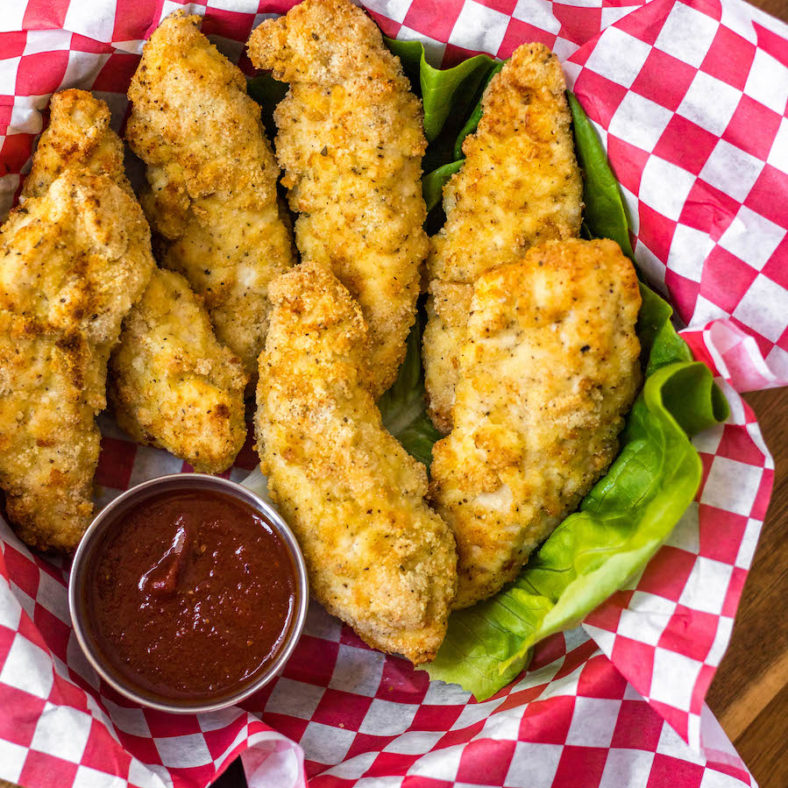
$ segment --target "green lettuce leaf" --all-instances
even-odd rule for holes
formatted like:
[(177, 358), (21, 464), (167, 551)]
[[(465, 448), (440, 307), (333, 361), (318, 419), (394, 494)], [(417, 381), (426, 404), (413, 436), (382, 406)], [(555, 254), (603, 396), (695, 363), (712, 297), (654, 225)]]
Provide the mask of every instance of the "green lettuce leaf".
[(633, 258), (629, 234), (629, 223), (617, 181), (609, 165), (606, 153), (591, 122), (574, 95), (568, 91), (568, 100), (573, 120), (573, 128), (578, 162), (584, 173), (584, 221), (592, 237), (612, 239), (617, 242), (626, 255)]
[(424, 176), (422, 180), (422, 190), (428, 213), (441, 203), (443, 188), (452, 175), (459, 171), (463, 163), (463, 160), (451, 162), (436, 169)]
[(460, 129), (452, 145), (451, 152), (453, 160), (429, 170), (430, 165), (434, 165), (448, 156), (447, 142), (439, 143), (439, 152), (435, 153), (429, 149), (424, 163), (426, 172), (422, 180), (422, 187), (423, 195), (430, 218), (428, 228), (428, 233), (438, 229), (434, 224), (442, 224), (443, 218), (438, 222), (434, 222), (435, 214), (431, 212), (441, 204), (444, 186), (452, 176), (461, 169), (464, 159), (462, 144), (466, 136), (476, 131), (482, 112), (482, 95), (492, 77), (502, 69), (504, 62), (491, 61), (491, 66), (477, 96), (475, 104), (467, 120)]
[(399, 371), (397, 379), (390, 389), (384, 393), (377, 403), (386, 429), (395, 436), (409, 453), (429, 468), (431, 461), (433, 444), (442, 437), (433, 425), (426, 412), (424, 380), (420, 349), (421, 343), (421, 333), (424, 317), (421, 309), (408, 338), (406, 357)]
[[(688, 436), (727, 418), (728, 406), (704, 365), (692, 361), (691, 352), (671, 324), (672, 308), (646, 285), (641, 285), (642, 303), (637, 328), (647, 380), (630, 413), (617, 459), (581, 504), (580, 510), (565, 519), (535, 554), (516, 582), (492, 599), (451, 615), (448, 634), (435, 661), (425, 668), (432, 678), (459, 683), (479, 699), (491, 696), (526, 668), (533, 645), (550, 634), (573, 626), (641, 570), (658, 549), (692, 501), (700, 481), (701, 464)], [(584, 229), (587, 237), (608, 237), (618, 242), (627, 256), (632, 257), (628, 219), (620, 191), (596, 132), (574, 95), (568, 94), (578, 159), (584, 173)], [(456, 135), (451, 161), (445, 161), (445, 142), (440, 155), (425, 156), (424, 198), (429, 212), (440, 203), (445, 182), (462, 167), (462, 141), (477, 128), (481, 113), (480, 91), (473, 109)], [(423, 399), (412, 399), (411, 419), (425, 419), (415, 404)], [(493, 64), (485, 78), (482, 88), (503, 64)], [(441, 162), (430, 172), (426, 163)], [(423, 457), (426, 443), (419, 443)]]
[[(645, 285), (641, 285), (642, 304), (637, 325), (647, 378), (621, 437), (621, 452), (606, 474), (583, 500), (579, 511), (566, 518), (533, 556), (517, 580), (493, 598), (451, 615), (447, 636), (434, 662), (425, 667), (431, 678), (458, 683), (481, 700), (494, 694), (518, 675), (529, 663), (533, 646), (543, 638), (577, 624), (646, 565), (693, 500), (701, 478), (701, 462), (688, 436), (728, 418), (728, 406), (704, 364), (692, 362), (691, 352), (671, 324), (672, 308)], [(570, 94), (576, 150), (584, 175), (585, 227), (590, 237), (611, 237), (632, 258), (627, 216), (620, 191), (595, 130), (576, 99)]]
[[(594, 128), (581, 106), (573, 94), (569, 93), (568, 98), (572, 114), (576, 153), (583, 171), (584, 227), (591, 238), (609, 238), (618, 242), (625, 254), (633, 258), (629, 232), (629, 224), (625, 207), (618, 184), (608, 162), (606, 153)], [(669, 319), (673, 311), (666, 302), (647, 288), (641, 287), (644, 305), (639, 316), (638, 332), (643, 350), (643, 356), (648, 359), (646, 375), (673, 361), (691, 361), (692, 356), (688, 346), (673, 329)]]
[(424, 129), (427, 140), (431, 143), (437, 139), (450, 116), (462, 122), (477, 100), (480, 89), (486, 82), (487, 76), (495, 64), (494, 60), (485, 54), (472, 57), (449, 69), (436, 69), (427, 62), (423, 43), (415, 41), (402, 41), (384, 37), (387, 47), (399, 58), (416, 94), (421, 97), (424, 111)]
[(645, 370), (646, 377), (665, 365), (679, 361), (691, 361), (693, 357), (688, 346), (675, 330), (671, 322), (673, 311), (669, 304), (646, 286), (641, 283), (640, 288), (642, 304), (638, 317), (637, 331), (642, 349), (642, 356), (648, 359)]
[[(464, 61), (455, 67), (441, 70), (433, 67), (427, 62), (423, 43), (415, 41), (401, 41), (384, 37), (384, 41), (391, 51), (398, 56), (416, 94), (422, 99), (425, 132), (429, 145), (423, 163), (424, 172), (423, 189), (429, 211), (440, 203), (443, 187), (450, 176), (461, 167), (461, 143), (465, 136), (474, 131), (481, 114), (481, 95), (489, 80), (504, 65), (486, 55), (479, 55)], [(247, 80), (247, 92), (261, 107), (261, 117), (268, 134), (272, 139), (277, 134), (273, 117), (275, 107), (287, 93), (288, 85), (278, 81), (269, 74), (264, 73)]]
[(468, 119), (461, 129), (455, 141), (453, 151), (455, 159), (459, 160), (463, 158), (462, 144), (466, 136), (475, 132), (482, 115), (482, 105), (481, 98), (483, 93), (490, 81), (503, 67), (505, 63), (503, 61), (495, 63), (488, 73), (483, 85), (475, 106)]

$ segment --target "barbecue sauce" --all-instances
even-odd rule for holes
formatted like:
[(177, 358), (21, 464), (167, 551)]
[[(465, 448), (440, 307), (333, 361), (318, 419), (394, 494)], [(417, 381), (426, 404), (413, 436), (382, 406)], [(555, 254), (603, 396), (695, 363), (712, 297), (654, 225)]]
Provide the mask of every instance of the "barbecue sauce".
[(261, 513), (234, 497), (207, 490), (177, 490), (152, 496), (121, 516), (93, 551), (86, 579), (84, 601), (88, 634), (111, 672), (123, 683), (146, 697), (189, 701), (221, 701), (248, 686), (276, 660), (293, 625), (297, 606), (296, 570), (284, 541)]

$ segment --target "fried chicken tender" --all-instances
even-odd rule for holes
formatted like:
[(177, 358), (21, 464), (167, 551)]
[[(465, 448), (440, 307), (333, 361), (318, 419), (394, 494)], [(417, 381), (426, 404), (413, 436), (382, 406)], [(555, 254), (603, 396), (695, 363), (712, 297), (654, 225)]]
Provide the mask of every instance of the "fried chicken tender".
[(95, 356), (80, 334), (65, 335), (46, 328), (23, 316), (0, 309), (0, 485), (5, 492), (5, 505), (8, 518), (21, 538), (31, 546), (44, 550), (70, 551), (77, 545), (93, 514), (93, 478), (100, 451), (100, 435), (93, 418), (103, 407), (105, 377)]
[(608, 467), (618, 450), (618, 436), (640, 384), (639, 343), (634, 329), (641, 300), (634, 268), (613, 241), (551, 241), (531, 249), (521, 261), (504, 265), (482, 275), (474, 286), (466, 337), (461, 349), (453, 432), (434, 446), (430, 497), (455, 534), (459, 554), (457, 608), (491, 596), (516, 577), (532, 550), (572, 511)]
[(108, 105), (85, 90), (69, 89), (52, 95), (50, 102), (50, 123), (38, 142), (30, 173), (24, 181), (20, 197), (22, 203), (30, 197), (39, 197), (46, 193), (53, 181), (68, 168), (95, 175), (105, 175), (111, 178), (129, 194), (134, 195), (125, 173), (123, 146), (119, 136), (110, 128), (111, 116)]
[(160, 270), (152, 279), (142, 298), (125, 320), (120, 347), (112, 355), (109, 399), (120, 427), (139, 443), (157, 446), (189, 461), (197, 471), (216, 473), (230, 466), (245, 441), (246, 430), (243, 394), (248, 379), (239, 359), (215, 338), (207, 312), (184, 278), (175, 272)]
[[(119, 425), (138, 442), (163, 447), (201, 471), (218, 472), (229, 466), (242, 446), (246, 435), (244, 393), (247, 378), (238, 358), (216, 340), (205, 306), (180, 275), (155, 268), (145, 293), (126, 318), (119, 343), (112, 356), (109, 394)], [(82, 90), (67, 90), (52, 96), (50, 125), (41, 137), (30, 175), (23, 186), (23, 197), (44, 195), (54, 179), (67, 168), (109, 176), (130, 195), (134, 196), (124, 170), (122, 141), (110, 126), (110, 114), (106, 103)]]
[(0, 308), (27, 317), (62, 333), (78, 333), (87, 341), (108, 351), (117, 341), (122, 320), (147, 284), (154, 266), (150, 248), (149, 229), (137, 202), (111, 179), (102, 175), (84, 175), (69, 169), (56, 179), (42, 197), (27, 200), (10, 214), (0, 236)]
[(427, 477), (424, 466), (408, 455), (384, 427), (368, 386), (368, 333), (359, 306), (329, 270), (315, 263), (305, 263), (274, 281), (270, 290), (273, 308), (265, 352), (261, 355), (256, 426), (263, 472), (268, 474), (270, 492), (297, 536), (307, 562), (313, 596), (331, 612), (349, 624), (371, 646), (404, 655), (415, 664), (432, 659), (445, 635), (448, 611), (456, 586), (456, 555), (452, 536), (444, 521), (426, 505)]
[(105, 407), (106, 368), (110, 351), (119, 338), (121, 322), (146, 286), (154, 267), (148, 225), (137, 202), (108, 176), (83, 174), (67, 168), (41, 197), (30, 197), (12, 213), (0, 232), (0, 485), (6, 494), (6, 512), (22, 539), (36, 548), (69, 551), (75, 548), (92, 515), (92, 482), (98, 458), (100, 436), (93, 417)]
[(144, 47), (141, 62), (131, 82), (128, 94), (132, 107), (125, 135), (134, 152), (146, 163), (149, 188), (140, 198), (152, 227), (163, 237), (162, 265), (183, 274), (204, 299), (219, 340), (240, 357), (249, 376), (257, 375), (257, 357), (263, 348), (267, 324), (269, 280), (293, 265), (292, 241), (288, 227), (280, 214), (275, 185), (280, 172), (262, 127), (259, 107), (246, 93), (246, 81), (240, 70), (222, 55), (199, 30), (200, 17), (175, 13), (163, 21)]
[(275, 77), (290, 84), (290, 91), (274, 112), (278, 130), (276, 148), (292, 210), (299, 214), (295, 226), (296, 243), (303, 260), (318, 262), (330, 268), (360, 304), (371, 334), (372, 392), (376, 398), (392, 384), (406, 352), (406, 338), (413, 323), (420, 286), (420, 267), (428, 252), (428, 240), (421, 227), (427, 214), (421, 191), (421, 159), (426, 149), (420, 100), (412, 93), (398, 59), (384, 46), (379, 29), (364, 11), (347, 0), (306, 0), (278, 19), (264, 21), (252, 34), (248, 47), (251, 60), (259, 68), (272, 70)]
[(517, 261), (528, 248), (547, 240), (559, 240), (577, 236), (581, 225), (582, 183), (574, 152), (563, 74), (558, 59), (541, 43), (521, 45), (500, 72), (492, 78), (482, 98), (483, 113), (477, 131), (466, 138), (462, 146), (466, 158), (461, 170), (451, 178), (444, 190), (445, 225), (433, 240), (427, 266), (429, 279), (428, 322), (423, 338), (426, 389), (431, 417), (437, 428), (446, 434), (451, 428), (458, 362), (474, 282), (482, 273), (502, 264)]

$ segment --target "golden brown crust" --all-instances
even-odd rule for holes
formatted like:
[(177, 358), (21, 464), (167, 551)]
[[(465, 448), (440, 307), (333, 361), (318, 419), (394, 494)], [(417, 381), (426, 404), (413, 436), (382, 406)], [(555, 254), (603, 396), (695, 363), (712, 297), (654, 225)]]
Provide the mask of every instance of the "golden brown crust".
[(16, 532), (28, 544), (38, 549), (69, 551), (76, 546), (93, 515), (92, 497), (93, 477), (98, 460), (100, 437), (94, 418), (104, 397), (102, 376), (94, 353), (76, 333), (68, 339), (24, 317), (0, 309), (0, 485), (5, 493), (6, 512)]
[(158, 446), (187, 461), (199, 472), (218, 473), (230, 466), (243, 445), (246, 435), (244, 394), (247, 378), (239, 359), (215, 338), (207, 311), (181, 274), (157, 269), (139, 302), (125, 320), (120, 345), (112, 355), (109, 396), (118, 425), (139, 443)]
[(454, 542), (446, 525), (425, 503), (427, 480), (425, 467), (409, 456), (382, 425), (380, 414), (367, 387), (368, 337), (361, 311), (346, 289), (326, 268), (307, 262), (271, 283), (272, 316), (258, 384), (257, 438), (272, 496), (298, 537), (308, 565), (312, 594), (332, 613), (351, 625), (367, 643), (384, 651), (402, 653), (415, 664), (432, 659), (445, 635), (448, 613), (456, 582)]
[(405, 354), (407, 334), (414, 320), (420, 281), (420, 268), (429, 246), (422, 228), (426, 213), (421, 191), (421, 158), (426, 148), (420, 103), (411, 91), (398, 59), (385, 48), (379, 29), (363, 11), (346, 0), (306, 0), (279, 19), (265, 21), (251, 35), (248, 54), (257, 68), (272, 69), (276, 78), (290, 83), (290, 91), (274, 113), (278, 129), (276, 148), (292, 210), (299, 214), (295, 225), (296, 241), (303, 260), (327, 265), (358, 300), (370, 329), (372, 389), (376, 398), (392, 384)]
[(257, 358), (263, 346), (267, 322), (269, 281), (294, 263), (290, 233), (279, 215), (276, 186), (279, 170), (261, 124), (259, 106), (247, 96), (245, 79), (239, 69), (224, 57), (199, 30), (200, 18), (177, 12), (163, 21), (143, 48), (143, 56), (128, 91), (132, 109), (125, 134), (134, 152), (147, 164), (148, 190), (142, 195), (142, 203), (151, 225), (163, 238), (163, 265), (183, 274), (204, 299), (220, 341), (240, 357), (249, 376), (257, 375)]
[[(110, 351), (118, 339), (122, 320), (145, 287), (154, 267), (147, 224), (138, 203), (111, 178), (65, 169), (41, 196), (29, 198), (12, 213), (0, 232), (0, 486), (6, 493), (6, 507), (10, 520), (24, 541), (40, 549), (73, 550), (92, 516), (92, 481), (98, 459), (100, 436), (93, 417), (105, 407), (106, 368)], [(49, 178), (49, 168), (39, 164), (36, 170), (43, 182)]]
[(30, 174), (25, 180), (21, 194), (21, 202), (30, 197), (42, 196), (49, 188), (52, 182), (66, 169), (72, 167), (83, 173), (110, 176), (131, 196), (132, 191), (125, 174), (123, 146), (119, 137), (110, 127), (111, 116), (107, 104), (86, 91), (75, 89), (69, 89), (52, 95), (50, 102), (50, 124), (42, 134), (37, 146)]
[(62, 332), (78, 332), (90, 343), (114, 345), (119, 335), (121, 321), (146, 285), (153, 269), (148, 226), (137, 202), (111, 179), (103, 175), (87, 175), (68, 168), (41, 197), (30, 199), (12, 211), (2, 230), (0, 242), (0, 308), (36, 319)]
[(453, 431), (433, 447), (431, 498), (456, 535), (459, 557), (457, 607), (464, 607), (496, 593), (506, 582), (514, 579), (530, 553), (577, 504), (607, 468), (618, 450), (618, 435), (640, 384), (639, 343), (634, 329), (641, 300), (633, 266), (614, 242), (569, 240), (535, 246), (518, 262), (504, 265), (482, 275), (475, 284), (465, 339), (461, 349)]
[(450, 304), (454, 294), (463, 299), (463, 288), (452, 285), (473, 284), (480, 274), (499, 265), (518, 260), (527, 249), (546, 240), (576, 237), (580, 228), (582, 204), (582, 182), (575, 158), (563, 74), (557, 58), (543, 44), (526, 44), (516, 49), (510, 60), (491, 81), (483, 96), (483, 114), (476, 132), (465, 139), (463, 148), (466, 158), (461, 170), (451, 178), (444, 190), (445, 225), (433, 240), (427, 266), (431, 285), (431, 318), (424, 336), (424, 358), (430, 413), (437, 427), (445, 432), (451, 427), (458, 361), (456, 354), (462, 343), (467, 313), (462, 315), (462, 303)]
[(429, 296), (426, 302), (427, 322), (423, 334), (423, 352), (425, 371), (425, 386), (428, 396), (429, 415), (435, 426), (441, 433), (446, 434), (451, 431), (452, 423), (451, 413), (454, 403), (455, 389), (459, 371), (459, 351), (468, 317), (474, 285), (461, 282), (446, 282), (436, 279), (431, 282), (428, 290)]
[[(242, 445), (246, 434), (243, 395), (246, 377), (236, 356), (216, 341), (205, 307), (180, 275), (156, 269), (143, 295), (125, 319), (120, 341), (112, 356), (113, 373), (109, 392), (121, 427), (138, 442), (163, 447), (201, 471), (218, 472), (229, 466)], [(39, 142), (31, 174), (24, 184), (23, 196), (41, 196), (62, 171), (70, 169), (111, 177), (129, 195), (134, 196), (124, 171), (122, 142), (110, 126), (110, 112), (105, 103), (85, 91), (68, 90), (51, 97), (51, 123)]]

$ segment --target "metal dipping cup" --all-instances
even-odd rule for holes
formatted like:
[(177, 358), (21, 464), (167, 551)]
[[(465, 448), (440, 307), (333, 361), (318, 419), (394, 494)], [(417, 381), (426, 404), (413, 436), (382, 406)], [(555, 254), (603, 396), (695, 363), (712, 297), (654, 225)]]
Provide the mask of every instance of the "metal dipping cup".
[[(269, 683), (286, 663), (302, 633), (309, 601), (308, 579), (302, 552), (291, 530), (277, 511), (268, 503), (240, 484), (214, 476), (192, 473), (166, 475), (139, 484), (120, 495), (98, 513), (85, 533), (74, 556), (69, 583), (69, 610), (76, 637), (89, 662), (102, 679), (119, 693), (138, 704), (171, 713), (200, 713), (218, 710), (237, 704)], [(171, 491), (188, 491), (197, 489), (212, 491), (230, 496), (248, 505), (265, 517), (281, 538), (291, 557), (295, 575), (296, 608), (287, 634), (274, 661), (251, 683), (242, 685), (234, 694), (223, 692), (217, 701), (165, 699), (158, 696), (150, 697), (127, 685), (122, 677), (106, 664), (90, 635), (90, 625), (85, 619), (84, 587), (87, 568), (104, 534), (111, 528), (119, 525), (125, 512), (152, 496)]]

